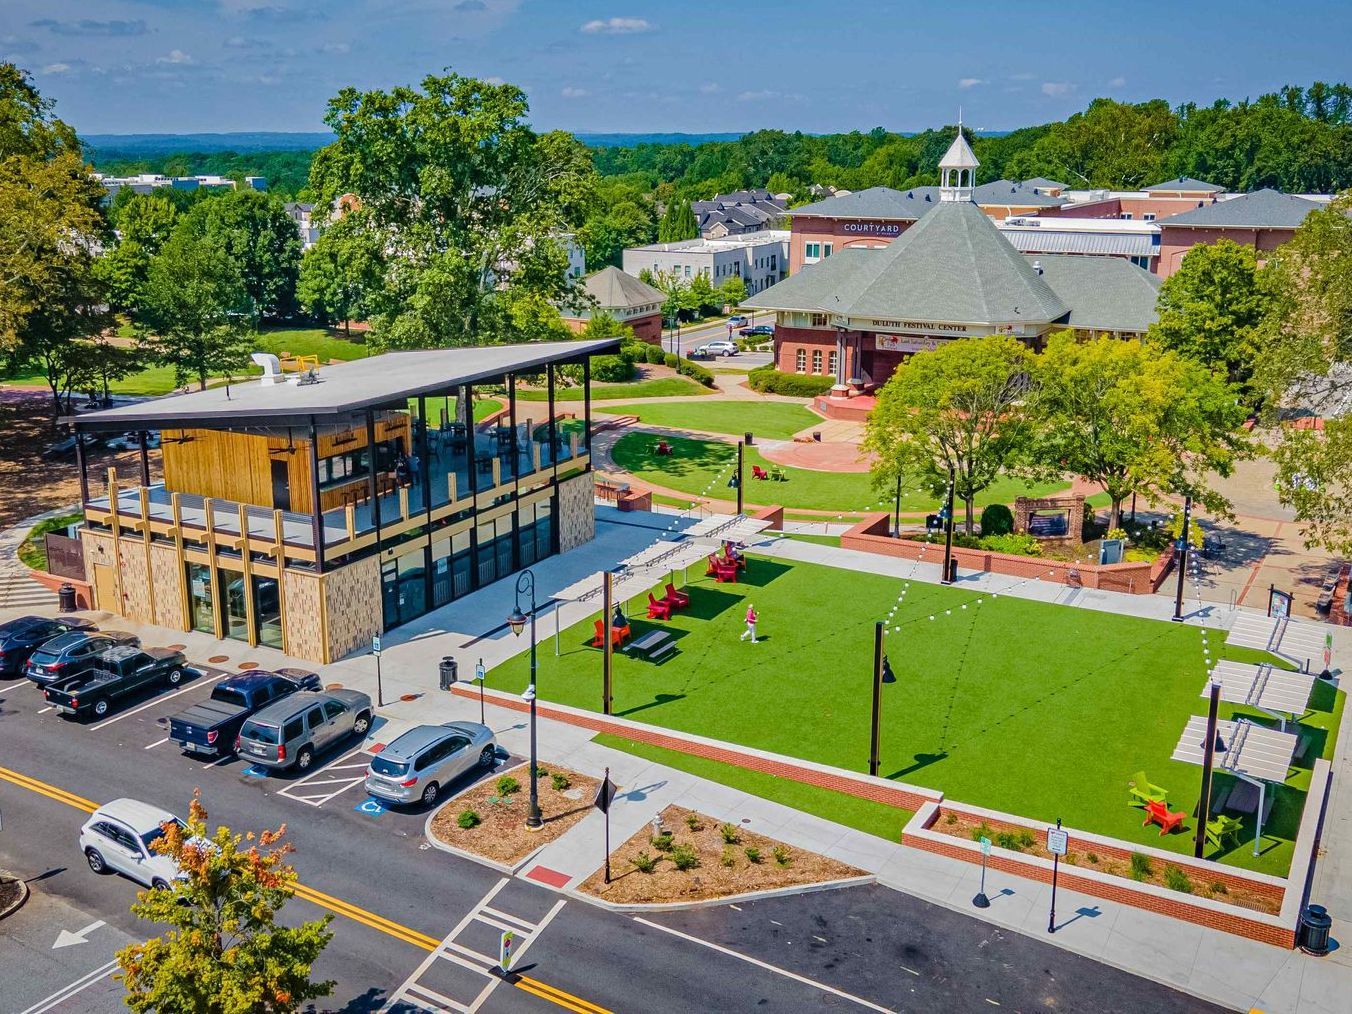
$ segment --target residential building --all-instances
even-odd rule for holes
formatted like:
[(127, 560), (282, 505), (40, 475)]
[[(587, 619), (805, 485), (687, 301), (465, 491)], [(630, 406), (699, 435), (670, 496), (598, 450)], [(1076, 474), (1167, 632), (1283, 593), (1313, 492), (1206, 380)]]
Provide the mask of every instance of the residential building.
[(941, 162), (941, 184), (920, 219), (885, 244), (853, 244), (793, 274), (782, 283), (743, 302), (744, 308), (776, 311), (775, 359), (778, 370), (834, 377), (833, 397), (819, 400), (819, 407), (831, 415), (845, 399), (877, 389), (909, 355), (967, 337), (1010, 334), (1037, 350), (1050, 332), (1068, 328), (1082, 335), (1140, 336), (1154, 320), (1159, 279), (1122, 256), (1020, 253), (988, 214), (976, 203), (981, 188), (972, 183), (978, 163), (961, 133)]
[(314, 245), (320, 234), (320, 223), (314, 219), (314, 205), (308, 203), (288, 202), (283, 206), (295, 223), (302, 242), (302, 249), (308, 249)]
[(635, 276), (646, 270), (656, 275), (665, 273), (686, 281), (703, 274), (715, 289), (732, 277), (741, 277), (749, 293), (760, 292), (784, 278), (788, 274), (789, 232), (777, 230), (767, 230), (743, 236), (716, 240), (698, 239), (625, 249), (622, 260), (624, 271)]
[(595, 314), (604, 313), (631, 327), (637, 339), (659, 345), (662, 338), (662, 305), (666, 297), (662, 291), (613, 266), (608, 266), (584, 279), (582, 289), (590, 302), (563, 309), (564, 321), (573, 331), (580, 332)]
[[(549, 556), (576, 548), (595, 535), (590, 445), (589, 356), (616, 351), (618, 339), (392, 353), (328, 367), (256, 354), (266, 373), (259, 379), (82, 415), (74, 419), (84, 521), (79, 537), (94, 607), (141, 622), (277, 648), (323, 664), (368, 647), (372, 638)], [(142, 441), (140, 484), (124, 487), (111, 469), (106, 485), (91, 491), (82, 445), (86, 434), (112, 431), (160, 431), (164, 482), (151, 484), (146, 442)], [(566, 365), (580, 366), (583, 398), (559, 412), (554, 399), (557, 372)], [(518, 401), (518, 375), (545, 376), (546, 401)], [(504, 407), (483, 420), (474, 419), (475, 392), (490, 387)], [(564, 434), (562, 417), (580, 421)]]
[(710, 200), (691, 202), (702, 238), (718, 239), (776, 229), (787, 207), (787, 197), (774, 195), (765, 189), (753, 189), (715, 196)]

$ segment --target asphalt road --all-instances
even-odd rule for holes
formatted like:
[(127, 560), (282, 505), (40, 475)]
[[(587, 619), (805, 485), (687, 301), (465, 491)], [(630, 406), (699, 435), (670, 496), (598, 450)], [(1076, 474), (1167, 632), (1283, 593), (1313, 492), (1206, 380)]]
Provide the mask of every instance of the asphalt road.
[[(285, 912), (290, 920), (334, 913), (334, 938), (315, 970), (338, 985), (319, 1010), (365, 1011), (469, 1008), (487, 1011), (800, 1011), (814, 1009), (965, 1011), (996, 1005), (1017, 1010), (1200, 1011), (1216, 1009), (1175, 991), (959, 914), (877, 887), (639, 918), (604, 911), (428, 847), (422, 835), (426, 813), (372, 810), (356, 778), (366, 757), (353, 742), (334, 749), (305, 778), (258, 776), (235, 759), (215, 764), (183, 756), (166, 740), (161, 720), (210, 693), (210, 681), (198, 680), (177, 692), (133, 700), (103, 722), (80, 724), (46, 711), (40, 693), (25, 682), (0, 683), (0, 864), (30, 881), (30, 903), (0, 924), (0, 1010), (22, 1013), (123, 1010), (111, 966), (116, 949), (150, 934), (128, 911), (138, 887), (126, 879), (93, 875), (77, 848), (78, 831), (91, 805), (127, 795), (182, 814), (195, 787), (214, 820), (241, 830), (286, 825), (302, 887)], [(501, 924), (523, 931), (515, 985), (489, 976), (477, 955), (496, 955)]]
[[(727, 339), (729, 335), (726, 321), (710, 325), (683, 325), (680, 330), (679, 343), (682, 356), (688, 356), (699, 346), (716, 339)], [(740, 353), (734, 357), (721, 357), (715, 360), (696, 360), (704, 364), (750, 369), (771, 362), (771, 353)], [(676, 339), (664, 332), (663, 347), (668, 352), (675, 351)], [(774, 315), (761, 313), (756, 316), (756, 324), (774, 324)], [(732, 333), (735, 340), (742, 324), (733, 328)]]

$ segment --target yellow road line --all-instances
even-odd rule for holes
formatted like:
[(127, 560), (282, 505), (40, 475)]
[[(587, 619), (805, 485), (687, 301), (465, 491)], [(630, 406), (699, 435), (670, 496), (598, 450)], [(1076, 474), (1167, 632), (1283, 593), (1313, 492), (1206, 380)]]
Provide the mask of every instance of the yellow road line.
[[(320, 907), (425, 950), (434, 951), (440, 947), (440, 940), (388, 919), (297, 881), (294, 885), (295, 895)], [(0, 767), (0, 779), (87, 813), (93, 813), (99, 805), (78, 795), (7, 768)], [(612, 1014), (608, 1010), (542, 982), (522, 976), (514, 982), (517, 987), (579, 1014)]]

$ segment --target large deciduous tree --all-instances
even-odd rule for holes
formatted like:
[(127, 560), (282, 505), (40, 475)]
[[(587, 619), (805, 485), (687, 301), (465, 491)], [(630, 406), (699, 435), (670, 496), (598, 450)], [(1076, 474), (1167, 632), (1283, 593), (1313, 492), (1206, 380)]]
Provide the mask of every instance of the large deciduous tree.
[(1195, 247), (1182, 261), (1179, 270), (1163, 282), (1158, 301), (1159, 318), (1148, 334), (1166, 348), (1176, 350), (1213, 369), (1223, 372), (1233, 381), (1242, 382), (1251, 377), (1256, 351), (1256, 336), (1270, 306), (1270, 298), (1260, 280), (1258, 264), (1252, 248), (1225, 240)]
[(157, 357), (174, 368), (177, 384), (194, 377), (204, 388), (212, 375), (230, 375), (243, 369), (248, 361), (247, 337), (253, 330), (255, 307), (236, 262), (211, 240), (199, 234), (192, 220), (181, 221), (151, 264), (143, 290), (141, 309), (137, 319), (140, 335)]
[(372, 245), (369, 234), (354, 228), (352, 220), (344, 219), (327, 228), (302, 258), (297, 289), (297, 298), (306, 312), (326, 322), (343, 322), (345, 331), (350, 333), (350, 320), (366, 320), (369, 300), (379, 288), (384, 267), (381, 251)]
[(334, 982), (312, 980), (312, 966), (332, 937), (328, 927), (332, 915), (294, 925), (281, 924), (276, 917), (294, 893), (296, 874), (285, 859), (293, 848), (282, 840), (286, 828), (239, 835), (223, 825), (209, 831), (208, 815), (195, 794), (185, 826), (167, 823), (151, 848), (174, 861), (183, 875), (171, 888), (142, 892), (131, 911), (140, 918), (169, 927), (161, 936), (123, 949), (116, 954), (129, 1008), (138, 1012), (192, 1011), (201, 1014), (280, 1014), (301, 1009), (310, 1001), (331, 994)]
[(596, 176), (588, 151), (570, 135), (560, 132), (537, 134), (526, 123), (528, 108), (524, 92), (513, 86), (449, 74), (424, 78), (421, 87), (364, 92), (347, 87), (331, 100), (324, 120), (337, 136), (333, 143), (315, 154), (309, 185), (317, 202), (327, 204), (351, 193), (344, 206), (355, 230), (367, 234), (375, 247), (388, 253), (381, 289), (370, 299), (375, 342), (394, 347), (442, 347), (512, 341), (512, 289), (552, 303), (566, 300), (578, 283), (569, 276), (559, 237), (578, 230), (590, 204)]
[(1153, 504), (1164, 494), (1191, 495), (1213, 513), (1226, 513), (1230, 504), (1210, 485), (1211, 474), (1230, 475), (1235, 461), (1251, 450), (1241, 428), (1246, 416), (1233, 386), (1187, 356), (1157, 346), (1107, 337), (1078, 343), (1069, 331), (1052, 336), (1044, 354), (1035, 359), (1036, 399), (1033, 407), (1041, 422), (1035, 455), (1048, 477), (1074, 473), (1102, 486), (1111, 499), (1110, 529), (1119, 527), (1123, 502), (1133, 494), (1141, 493)]
[(138, 194), (121, 204), (116, 221), (119, 242), (98, 259), (97, 270), (107, 289), (109, 302), (115, 310), (128, 312), (136, 310), (151, 262), (170, 235), (179, 217), (178, 209), (171, 199), (162, 194)]
[(1026, 452), (1035, 429), (1026, 405), (1031, 355), (1024, 344), (1009, 336), (993, 336), (952, 342), (932, 352), (918, 353), (900, 367), (880, 390), (876, 407), (866, 423), (865, 449), (874, 454), (879, 483), (899, 475), (912, 476), (938, 494), (944, 492), (952, 473), (955, 499), (965, 504), (966, 532), (973, 532), (975, 498)]
[(301, 242), (295, 223), (277, 197), (250, 189), (241, 189), (199, 203), (185, 216), (197, 233), (210, 241), (234, 263), (258, 317), (274, 318), (287, 315), (296, 309), (296, 286), (301, 257)]

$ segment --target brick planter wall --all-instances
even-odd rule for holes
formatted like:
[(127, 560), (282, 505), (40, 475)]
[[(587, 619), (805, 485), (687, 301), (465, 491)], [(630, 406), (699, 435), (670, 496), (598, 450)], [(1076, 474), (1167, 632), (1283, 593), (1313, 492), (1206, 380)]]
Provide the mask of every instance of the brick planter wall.
[[(1055, 583), (1136, 594), (1152, 594), (1158, 586), (1152, 579), (1152, 564), (1147, 562), (1125, 563), (1109, 565), (1081, 564), (957, 547), (951, 550), (960, 569), (997, 573), (1024, 578), (1034, 578)], [(868, 515), (841, 536), (841, 547), (918, 561), (922, 554), (932, 562), (939, 562), (943, 548), (909, 539), (895, 539), (888, 536), (890, 515), (885, 512)], [(934, 555), (937, 547), (939, 558)]]
[(784, 522), (784, 507), (777, 505), (770, 505), (762, 508), (752, 515), (753, 519), (769, 521), (771, 530), (782, 530)]

